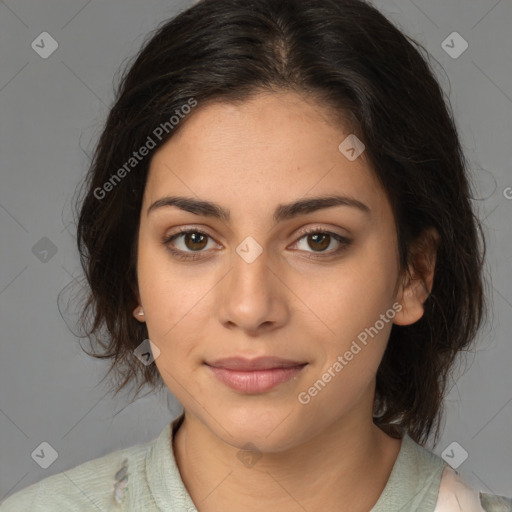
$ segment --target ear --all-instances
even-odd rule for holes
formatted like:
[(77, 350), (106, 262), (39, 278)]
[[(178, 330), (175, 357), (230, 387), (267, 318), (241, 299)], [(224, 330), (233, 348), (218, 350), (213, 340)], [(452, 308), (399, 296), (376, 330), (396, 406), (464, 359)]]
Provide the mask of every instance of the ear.
[(132, 315), (133, 315), (135, 319), (142, 323), (146, 322), (145, 321), (144, 317), (139, 315), (138, 313), (140, 312), (141, 308), (141, 300), (139, 291), (137, 287), (132, 287), (132, 290), (134, 295), (136, 299), (136, 304), (137, 304), (132, 311)]
[(136, 277), (134, 282), (130, 282), (130, 287), (137, 304), (140, 305), (141, 303), (140, 293), (139, 291), (137, 279)]
[(422, 317), (424, 312), (424, 303), (430, 294), (433, 286), (436, 258), (440, 240), (439, 234), (435, 228), (431, 227), (423, 232), (413, 243), (410, 249), (409, 258), (410, 263), (408, 268), (408, 272), (401, 276), (401, 282), (396, 297), (396, 301), (402, 305), (402, 309), (395, 314), (394, 323), (398, 325), (409, 325), (414, 323)]

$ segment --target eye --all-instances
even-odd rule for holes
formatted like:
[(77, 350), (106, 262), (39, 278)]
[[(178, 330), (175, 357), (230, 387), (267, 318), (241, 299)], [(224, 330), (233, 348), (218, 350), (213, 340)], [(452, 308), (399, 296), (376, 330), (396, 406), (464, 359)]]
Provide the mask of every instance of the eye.
[[(309, 258), (319, 258), (331, 256), (339, 253), (348, 247), (352, 242), (351, 240), (336, 233), (319, 228), (314, 228), (305, 231), (303, 234), (295, 244), (296, 245), (300, 245), (301, 240), (305, 240), (302, 250), (309, 252), (307, 247), (313, 249), (312, 253), (320, 253), (307, 256)], [(337, 248), (327, 251), (325, 250), (334, 242)]]
[[(213, 240), (206, 232), (196, 228), (181, 229), (179, 232), (168, 237), (163, 240), (163, 243), (176, 259), (191, 260), (202, 258), (201, 254), (192, 254), (195, 253), (202, 253), (206, 246), (207, 247), (209, 238)], [(182, 247), (177, 249), (173, 247), (174, 241), (181, 239)]]

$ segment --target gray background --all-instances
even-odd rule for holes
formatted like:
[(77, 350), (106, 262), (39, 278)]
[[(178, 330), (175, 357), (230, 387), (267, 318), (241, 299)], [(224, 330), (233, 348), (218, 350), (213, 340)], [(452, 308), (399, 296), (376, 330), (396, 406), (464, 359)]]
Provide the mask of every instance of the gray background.
[[(112, 399), (100, 381), (108, 365), (84, 354), (59, 313), (56, 300), (60, 291), (80, 274), (71, 206), (74, 190), (85, 172), (92, 146), (113, 99), (112, 79), (123, 61), (137, 52), (145, 35), (162, 20), (187, 7), (191, 2), (152, 0), (67, 0), (0, 0), (0, 233), (2, 244), (0, 275), (0, 368), (0, 500), (38, 480), (118, 449), (152, 439), (182, 410), (168, 392), (142, 398), (131, 404), (127, 393)], [(403, 30), (424, 44), (446, 72), (438, 76), (452, 103), (476, 187), (475, 207), (485, 226), (489, 249), (487, 271), (490, 281), (489, 298), (493, 312), (489, 325), (481, 331), (478, 348), (464, 360), (447, 400), (447, 414), (443, 435), (433, 451), (440, 455), (454, 440), (470, 454), (457, 470), (474, 485), (487, 492), (512, 496), (512, 345), (509, 334), (512, 323), (511, 257), (512, 249), (512, 181), (512, 34), (512, 3), (508, 0), (377, 0), (374, 4)], [(42, 59), (30, 45), (45, 30), (57, 40), (59, 47), (48, 59)], [(51, 466), (42, 470), (30, 455), (45, 440), (60, 454)], [(470, 44), (467, 50), (457, 58), (450, 57), (441, 44), (454, 30)], [(53, 245), (57, 252), (43, 255), (39, 249)], [(460, 458), (461, 448), (455, 447), (454, 456)]]

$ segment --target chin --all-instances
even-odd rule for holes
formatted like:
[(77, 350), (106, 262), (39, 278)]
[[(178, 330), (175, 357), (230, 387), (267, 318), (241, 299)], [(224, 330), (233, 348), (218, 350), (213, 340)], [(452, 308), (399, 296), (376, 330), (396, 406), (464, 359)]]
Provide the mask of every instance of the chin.
[[(229, 408), (216, 412), (210, 411), (211, 415), (204, 418), (209, 428), (223, 441), (239, 449), (244, 449), (248, 442), (255, 446), (262, 452), (279, 452), (290, 448), (298, 443), (297, 418), (292, 409), (281, 406), (272, 407), (268, 404), (255, 407), (250, 406)], [(212, 420), (212, 416), (223, 419), (219, 422)]]

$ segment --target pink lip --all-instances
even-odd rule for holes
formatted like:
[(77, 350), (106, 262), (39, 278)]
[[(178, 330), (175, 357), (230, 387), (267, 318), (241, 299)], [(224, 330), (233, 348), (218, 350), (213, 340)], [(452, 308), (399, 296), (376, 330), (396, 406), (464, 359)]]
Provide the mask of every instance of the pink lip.
[(289, 380), (300, 372), (307, 363), (304, 363), (272, 357), (263, 357), (254, 359), (234, 358), (221, 359), (211, 363), (206, 363), (218, 379), (231, 388), (246, 393), (260, 393), (271, 389), (280, 384)]
[(240, 357), (230, 357), (221, 359), (211, 362), (205, 363), (212, 367), (221, 368), (232, 370), (248, 371), (253, 370), (265, 370), (281, 368), (288, 368), (300, 366), (306, 364), (306, 363), (298, 361), (289, 360), (277, 357), (260, 357), (251, 359)]

